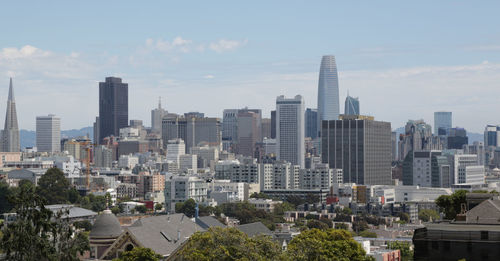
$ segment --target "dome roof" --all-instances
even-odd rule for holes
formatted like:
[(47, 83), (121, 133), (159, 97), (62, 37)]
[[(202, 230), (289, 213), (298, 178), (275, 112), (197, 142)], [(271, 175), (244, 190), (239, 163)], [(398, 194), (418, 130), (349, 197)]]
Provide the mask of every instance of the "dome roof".
[(102, 212), (97, 218), (92, 227), (89, 237), (118, 237), (122, 233), (122, 229), (120, 223), (115, 215), (111, 211), (107, 209)]

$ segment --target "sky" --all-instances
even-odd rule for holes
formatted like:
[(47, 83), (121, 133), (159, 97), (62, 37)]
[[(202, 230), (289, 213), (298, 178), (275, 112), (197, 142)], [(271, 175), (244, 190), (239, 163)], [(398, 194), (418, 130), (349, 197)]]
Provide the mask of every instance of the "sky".
[(121, 77), (129, 86), (129, 119), (142, 119), (146, 127), (150, 125), (152, 109), (156, 107), (161, 96), (162, 106), (170, 112), (181, 113), (192, 111), (204, 112), (206, 116), (221, 117), (223, 109), (248, 107), (261, 109), (267, 118), (275, 107), (276, 96), (303, 94), (307, 108), (316, 108), (319, 67), (322, 55), (331, 54), (336, 56), (339, 78), (341, 113), (347, 93), (360, 99), (360, 113), (375, 116), (375, 120), (390, 121), (394, 129), (403, 126), (408, 119), (422, 119), (433, 125), (433, 111), (453, 111), (453, 125), (463, 127), (472, 132), (482, 132), (486, 124), (499, 124), (500, 70), (500, 1), (368, 1), (355, 3), (350, 1), (64, 1), (12, 1), (1, 3), (0, 28), (0, 116), (5, 109), (8, 92), (9, 77), (13, 77), (14, 89), (20, 128), (34, 130), (36, 116), (54, 114), (61, 116), (62, 130), (91, 126), (98, 114), (98, 83), (108, 76)]

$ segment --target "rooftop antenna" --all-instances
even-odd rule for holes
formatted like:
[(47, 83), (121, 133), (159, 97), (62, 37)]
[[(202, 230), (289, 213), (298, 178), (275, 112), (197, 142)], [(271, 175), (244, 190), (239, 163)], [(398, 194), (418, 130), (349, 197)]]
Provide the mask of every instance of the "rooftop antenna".
[(159, 99), (158, 108), (161, 109), (161, 96), (159, 96)]

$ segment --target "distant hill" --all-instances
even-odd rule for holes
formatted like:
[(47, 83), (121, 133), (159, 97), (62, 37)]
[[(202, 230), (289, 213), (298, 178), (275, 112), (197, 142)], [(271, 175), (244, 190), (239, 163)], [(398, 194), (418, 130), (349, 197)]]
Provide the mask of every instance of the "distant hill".
[[(467, 132), (468, 140), (469, 144), (473, 144), (475, 141), (484, 142), (484, 134), (480, 133), (477, 133)], [(400, 127), (394, 130), (397, 134), (397, 136), (398, 136), (405, 133), (405, 127)]]
[[(92, 141), (93, 137), (93, 127), (83, 127), (85, 128), (78, 129), (62, 130), (61, 133), (61, 138), (72, 138), (82, 136), (88, 136)], [(36, 140), (36, 132), (34, 131), (21, 129), (20, 132), (20, 144), (21, 148), (30, 147), (31, 147), (35, 146)]]

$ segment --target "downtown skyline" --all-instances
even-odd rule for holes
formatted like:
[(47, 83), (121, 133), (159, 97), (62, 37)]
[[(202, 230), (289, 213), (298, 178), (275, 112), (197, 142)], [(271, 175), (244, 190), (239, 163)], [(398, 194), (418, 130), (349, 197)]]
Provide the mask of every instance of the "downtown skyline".
[[(110, 2), (96, 8), (83, 7), (73, 13), (74, 20), (64, 16), (46, 17), (41, 13), (58, 14), (67, 8), (63, 2), (56, 6), (39, 6), (40, 13), (28, 9), (25, 13), (13, 12), (1, 18), (6, 37), (0, 38), (0, 80), (0, 99), (6, 100), (8, 92), (8, 77), (12, 76), (15, 84), (18, 115), (20, 129), (34, 129), (36, 116), (53, 113), (61, 117), (62, 129), (79, 128), (92, 125), (98, 113), (98, 82), (109, 76), (120, 77), (130, 85), (129, 119), (143, 119), (146, 126), (150, 126), (150, 111), (156, 107), (158, 96), (162, 97), (163, 107), (170, 112), (200, 111), (209, 116), (222, 118), (223, 109), (249, 107), (262, 109), (263, 117), (268, 117), (278, 95), (292, 96), (299, 94), (305, 98), (305, 108), (316, 108), (319, 62), (323, 54), (335, 54), (339, 73), (339, 100), (343, 102), (348, 91), (352, 96), (360, 98), (364, 114), (374, 115), (377, 120), (390, 121), (394, 129), (404, 125), (408, 119), (423, 119), (427, 122), (433, 122), (433, 111), (453, 111), (455, 124), (472, 132), (481, 132), (487, 124), (498, 124), (495, 113), (498, 109), (496, 98), (500, 93), (500, 64), (498, 28), (494, 28), (496, 17), (488, 14), (496, 8), (475, 7), (462, 3), (452, 5), (438, 4), (414, 6), (410, 5), (384, 4), (389, 9), (380, 8), (380, 14), (369, 14), (369, 6), (360, 8), (345, 4), (320, 3), (326, 7), (310, 6), (305, 10), (300, 10), (301, 4), (291, 3), (283, 8), (290, 14), (277, 21), (272, 20), (272, 11), (279, 4), (273, 4), (261, 13), (262, 22), (248, 24), (249, 16), (244, 14), (231, 25), (223, 23), (237, 17), (230, 12), (242, 7), (233, 4), (223, 18), (201, 13), (197, 10), (183, 18), (174, 14), (173, 10), (187, 10), (187, 6), (168, 6), (162, 10), (169, 14), (152, 19), (140, 14), (121, 25), (111, 19), (102, 20), (98, 17), (116, 3)], [(326, 21), (326, 26), (332, 26), (357, 11), (363, 17), (358, 23), (348, 24), (333, 28), (334, 34), (316, 28)], [(319, 17), (335, 7), (345, 10), (345, 14), (335, 13), (329, 21), (311, 15), (317, 11)], [(381, 18), (399, 8), (400, 24), (392, 24), (390, 19)], [(312, 19), (299, 26), (293, 20), (293, 16), (301, 12)], [(117, 9), (123, 15), (131, 15), (134, 4), (127, 3)], [(414, 8), (423, 10), (434, 7), (424, 13), (425, 21), (421, 21)], [(89, 24), (99, 23), (103, 25), (90, 32), (83, 29)], [(43, 33), (50, 35), (50, 27), (57, 28), (54, 37), (42, 37)], [(475, 19), (462, 22), (463, 13), (471, 14)], [(40, 19), (40, 24), (16, 22), (23, 20)], [(147, 6), (139, 6), (139, 11), (158, 12)], [(377, 27), (383, 28), (375, 38), (372, 30)], [(193, 24), (182, 23), (198, 15)], [(303, 35), (300, 40), (293, 36), (295, 31)], [(288, 23), (279, 33), (274, 30)], [(217, 14), (217, 5), (209, 8)], [(0, 104), (0, 111), (5, 111), (5, 104)], [(442, 14), (444, 8), (450, 9), (446, 15)], [(67, 34), (73, 39), (64, 39), (63, 34)]]

